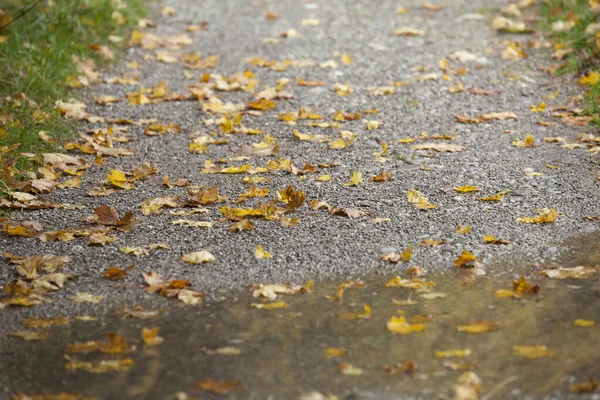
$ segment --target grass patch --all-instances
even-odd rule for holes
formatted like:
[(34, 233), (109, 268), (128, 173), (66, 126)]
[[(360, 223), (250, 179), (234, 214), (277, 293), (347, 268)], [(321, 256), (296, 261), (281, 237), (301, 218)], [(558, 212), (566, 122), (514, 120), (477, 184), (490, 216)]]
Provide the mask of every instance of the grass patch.
[[(81, 60), (92, 59), (98, 67), (110, 62), (98, 52), (98, 46), (106, 46), (111, 49), (119, 49), (121, 45), (111, 40), (126, 34), (128, 30), (144, 13), (147, 0), (3, 0), (0, 11), (0, 166), (13, 163), (21, 152), (41, 152), (55, 150), (62, 140), (73, 135), (76, 126), (60, 117), (54, 108), (55, 100), (78, 96), (68, 82), (80, 74), (72, 61), (76, 57)], [(27, 170), (29, 165), (21, 159), (15, 164), (18, 170)], [(48, 136), (44, 142), (39, 134), (43, 130)], [(18, 149), (6, 151), (8, 147), (19, 143)]]
[(566, 73), (576, 73), (580, 78), (579, 82), (585, 89), (585, 105), (587, 114), (593, 116), (596, 124), (600, 127), (600, 24), (600, 0), (544, 0), (542, 7), (546, 27), (552, 31), (556, 49), (573, 49), (567, 56), (564, 65), (559, 72)]

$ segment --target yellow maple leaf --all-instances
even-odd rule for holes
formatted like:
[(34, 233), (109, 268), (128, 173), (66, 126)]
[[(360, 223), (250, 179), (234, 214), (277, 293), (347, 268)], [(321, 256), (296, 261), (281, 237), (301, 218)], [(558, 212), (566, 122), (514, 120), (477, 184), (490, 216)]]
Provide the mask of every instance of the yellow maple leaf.
[(526, 148), (533, 147), (535, 146), (535, 142), (532, 136), (528, 134), (527, 134), (526, 138), (522, 140), (516, 140), (512, 142), (513, 145), (520, 148)]
[(573, 322), (574, 327), (575, 326), (580, 327), (585, 327), (585, 328), (589, 327), (593, 327), (595, 324), (596, 323), (592, 320), (578, 319)]
[(538, 113), (543, 112), (545, 111), (547, 107), (545, 103), (543, 102), (542, 102), (537, 106), (533, 105), (530, 107), (530, 111), (533, 113)]
[(475, 256), (470, 252), (466, 250), (463, 250), (460, 256), (453, 262), (455, 266), (460, 268), (463, 267), (469, 267), (472, 262), (472, 265), (476, 267), (477, 265), (477, 261)]
[(362, 174), (360, 171), (353, 171), (351, 177), (351, 181), (343, 184), (347, 187), (350, 186), (356, 186), (360, 184), (364, 181)]
[(600, 82), (600, 73), (596, 72), (591, 72), (586, 76), (584, 76), (579, 79), (579, 83), (584, 86), (593, 86)]
[(361, 313), (354, 312), (342, 313), (339, 316), (339, 318), (347, 320), (365, 319), (370, 317), (372, 313), (372, 309), (369, 305), (365, 303), (363, 306), (363, 312)]

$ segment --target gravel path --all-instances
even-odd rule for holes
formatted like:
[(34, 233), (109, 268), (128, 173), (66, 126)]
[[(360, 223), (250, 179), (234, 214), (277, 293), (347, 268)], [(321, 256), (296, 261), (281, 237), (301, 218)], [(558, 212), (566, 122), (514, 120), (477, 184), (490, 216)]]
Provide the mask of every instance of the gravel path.
[[(529, 262), (551, 263), (564, 249), (559, 244), (570, 237), (594, 235), (598, 223), (583, 218), (600, 215), (598, 157), (588, 150), (595, 144), (579, 134), (597, 134), (597, 130), (582, 125), (573, 96), (581, 91), (570, 77), (553, 77), (541, 68), (556, 64), (543, 36), (500, 34), (490, 29), (491, 21), (507, 3), (497, 0), (449, 0), (441, 11), (428, 10), (418, 1), (341, 1), (164, 1), (163, 6), (174, 6), (176, 14), (158, 16), (156, 27), (145, 28), (141, 44), (151, 47), (156, 34), (157, 48), (132, 47), (121, 64), (113, 70), (103, 72), (103, 76), (137, 76), (141, 86), (148, 89), (164, 81), (185, 100), (128, 105), (126, 97), (140, 87), (105, 83), (94, 85), (86, 99), (88, 113), (106, 118), (155, 119), (160, 124), (177, 124), (182, 131), (152, 136), (143, 134), (148, 125), (125, 125), (131, 141), (114, 145), (134, 151), (134, 156), (104, 157), (105, 164), (86, 169), (80, 187), (58, 190), (43, 196), (50, 201), (84, 206), (75, 210), (53, 209), (14, 211), (11, 219), (40, 221), (45, 232), (95, 226), (82, 220), (100, 206), (114, 207), (120, 216), (131, 210), (136, 220), (130, 231), (109, 233), (117, 240), (104, 246), (89, 246), (87, 237), (68, 241), (43, 242), (36, 236), (27, 238), (0, 236), (0, 249), (14, 255), (68, 255), (71, 260), (63, 272), (77, 277), (50, 298), (54, 301), (29, 309), (3, 309), (1, 333), (11, 332), (23, 317), (35, 315), (102, 313), (114, 304), (129, 305), (156, 297), (143, 291), (141, 272), (154, 271), (166, 278), (188, 279), (196, 290), (222, 296), (220, 290), (238, 288), (251, 283), (303, 283), (310, 279), (346, 278), (374, 271), (403, 271), (418, 265), (429, 271), (454, 271), (453, 261), (466, 249), (476, 256), (482, 271), (509, 277)], [(277, 198), (277, 192), (291, 185), (305, 194), (304, 205), (272, 220), (257, 217), (252, 231), (229, 232), (234, 221), (224, 219), (220, 206), (251, 208)], [(279, 96), (272, 111), (243, 110), (241, 127), (262, 131), (256, 135), (223, 132), (225, 124), (210, 123), (229, 115), (205, 110), (221, 101), (225, 108), (258, 101), (253, 93), (277, 87), (262, 94)], [(159, 169), (158, 173), (132, 183), (133, 190), (118, 190), (107, 196), (87, 196), (90, 191), (103, 186), (110, 170), (130, 171), (145, 162)], [(190, 188), (215, 186), (228, 201), (204, 206), (208, 212), (182, 216), (169, 213), (191, 210), (183, 206)], [(255, 174), (202, 173), (209, 159), (217, 170), (249, 164), (256, 170), (282, 158), (294, 165)], [(179, 196), (177, 209), (164, 208), (161, 214), (142, 215), (141, 203), (164, 196)], [(311, 209), (309, 203), (316, 200), (366, 213), (359, 219)], [(554, 223), (525, 225), (515, 219), (536, 216), (536, 209), (553, 208), (560, 212)], [(270, 189), (268, 196), (235, 203), (239, 196), (253, 188), (242, 179), (267, 178), (256, 187)], [(514, 112), (514, 118), (462, 124), (455, 115), (477, 116), (500, 112)], [(127, 278), (115, 284), (100, 275), (110, 266), (124, 267), (134, 265)], [(199, 265), (183, 263), (181, 255), (202, 250), (213, 253), (215, 261)], [(420, 191), (436, 208), (421, 211), (406, 201), (409, 190)], [(302, 107), (324, 118), (298, 120), (294, 126), (281, 120), (280, 114), (298, 112)], [(120, 248), (157, 244), (169, 246), (140, 257), (124, 254)], [(413, 244), (412, 260), (395, 264), (381, 260), (382, 253), (406, 251)], [(271, 155), (254, 154), (267, 133), (276, 140), (278, 153)], [(16, 279), (15, 267), (5, 258), (0, 260), (0, 284)], [(205, 140), (227, 142), (222, 145), (208, 144), (205, 153), (190, 154), (190, 142), (204, 135)], [(105, 296), (99, 304), (77, 303), (69, 299), (79, 291)], [(217, 222), (210, 228), (170, 224), (175, 219)], [(162, 177), (189, 179), (192, 187), (166, 187)], [(107, 94), (125, 99), (110, 106), (98, 105), (94, 100)], [(411, 148), (428, 143), (460, 151), (438, 152)], [(209, 63), (218, 55), (216, 68), (186, 69), (184, 64)], [(335, 111), (362, 114), (357, 120), (334, 120)], [(81, 122), (81, 132), (119, 124)], [(484, 234), (508, 241), (508, 245), (484, 244)], [(273, 255), (269, 260), (254, 257), (257, 244)], [(353, 171), (361, 171), (364, 182), (348, 187)], [(426, 239), (444, 240), (442, 246), (426, 247), (416, 245)], [(191, 43), (179, 48), (161, 48), (175, 42), (176, 35)], [(369, 180), (387, 170), (393, 179), (377, 183)], [(318, 136), (312, 141), (300, 141), (292, 130)], [(207, 29), (187, 33), (186, 27), (208, 21)], [(532, 136), (535, 145), (523, 148), (512, 143)], [(460, 193), (453, 188), (468, 185), (479, 187), (478, 192)], [(324, 86), (299, 86), (298, 80), (324, 82)], [(498, 201), (476, 200), (510, 190)], [(471, 225), (470, 234), (455, 233), (457, 225)], [(265, 153), (276, 152), (268, 137), (262, 146)], [(530, 110), (544, 101), (547, 110), (537, 113)], [(378, 129), (368, 130), (366, 121), (379, 121)], [(346, 96), (339, 96), (347, 83), (353, 91)], [(339, 124), (333, 127), (314, 127), (310, 123)], [(294, 227), (284, 226), (291, 217), (299, 220)], [(549, 137), (562, 137), (564, 142), (544, 142)], [(279, 16), (268, 20), (267, 10)], [(91, 164), (95, 155), (82, 156)], [(403, 27), (405, 35), (391, 34)], [(408, 13), (396, 13), (400, 4)], [(304, 168), (308, 162), (319, 171)], [(330, 149), (338, 143), (348, 148)], [(330, 174), (330, 181), (317, 180)], [(382, 143), (389, 149), (382, 155)], [(518, 259), (519, 263), (500, 262)]]

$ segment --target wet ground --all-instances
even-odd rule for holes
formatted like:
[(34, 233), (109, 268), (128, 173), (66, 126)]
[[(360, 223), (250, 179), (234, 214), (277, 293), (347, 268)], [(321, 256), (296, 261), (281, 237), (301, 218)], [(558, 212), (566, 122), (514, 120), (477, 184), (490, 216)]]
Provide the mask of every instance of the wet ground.
[[(224, 294), (221, 301), (208, 300), (194, 308), (158, 298), (142, 306), (147, 311), (159, 311), (159, 315), (151, 319), (124, 318), (114, 314), (123, 310), (123, 304), (115, 304), (112, 311), (92, 321), (70, 320), (68, 325), (51, 328), (48, 340), (35, 342), (9, 337), (0, 339), (2, 351), (1, 378), (10, 392), (41, 393), (76, 393), (101, 399), (163, 399), (188, 398), (209, 399), (223, 397), (213, 392), (221, 390), (234, 399), (293, 399), (313, 391), (349, 399), (453, 398), (453, 383), (466, 371), (473, 371), (482, 381), (481, 399), (599, 398), (591, 393), (574, 394), (571, 385), (600, 378), (600, 288), (597, 272), (584, 279), (551, 279), (542, 275), (542, 271), (559, 266), (593, 265), (600, 253), (598, 236), (590, 236), (567, 241), (560, 247), (577, 248), (581, 251), (564, 251), (552, 265), (515, 262), (525, 275), (531, 288), (515, 295), (501, 298), (499, 290), (514, 289), (513, 282), (505, 277), (494, 277), (495, 266), (484, 276), (477, 276), (467, 269), (451, 274), (426, 274), (417, 279), (435, 284), (423, 284), (401, 271), (402, 278), (426, 289), (385, 287), (395, 275), (371, 275), (344, 282), (316, 282), (309, 293), (281, 295), (272, 300), (252, 296), (253, 289)], [(78, 361), (122, 360), (128, 358), (134, 362), (127, 372), (98, 373), (65, 370), (66, 363)], [(126, 340), (126, 346), (114, 351), (119, 354), (76, 353), (71, 346), (77, 342), (104, 340), (106, 332), (112, 332)], [(145, 345), (141, 338), (141, 329), (157, 327), (164, 342), (154, 346)], [(393, 316), (406, 318), (411, 333), (394, 333), (385, 327)], [(516, 355), (516, 346), (545, 346), (539, 359)], [(458, 329), (480, 321), (489, 331), (470, 333)], [(287, 303), (287, 308), (259, 309), (251, 304), (276, 304)], [(439, 351), (458, 351), (464, 354), (442, 356)], [(393, 375), (388, 367), (400, 367)], [(338, 288), (346, 286), (340, 299)], [(373, 309), (365, 313), (364, 303)]]

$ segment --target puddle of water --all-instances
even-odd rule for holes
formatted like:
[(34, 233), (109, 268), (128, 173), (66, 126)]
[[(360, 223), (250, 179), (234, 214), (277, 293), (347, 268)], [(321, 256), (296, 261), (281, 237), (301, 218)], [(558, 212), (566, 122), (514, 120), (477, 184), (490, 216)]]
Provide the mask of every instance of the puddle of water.
[[(484, 395), (506, 378), (514, 380), (498, 390), (495, 399), (538, 397), (555, 393), (568, 396), (571, 381), (585, 381), (591, 377), (600, 378), (600, 296), (595, 279), (561, 281), (534, 277), (531, 281), (542, 286), (541, 292), (521, 300), (494, 297), (495, 290), (513, 287), (510, 280), (484, 277), (469, 285), (455, 277), (427, 276), (427, 280), (435, 282), (434, 292), (447, 294), (445, 298), (426, 299), (412, 290), (383, 287), (389, 276), (364, 279), (365, 287), (346, 289), (342, 301), (323, 299), (335, 293), (336, 283), (316, 284), (312, 293), (289, 295), (279, 298), (290, 305), (285, 309), (265, 310), (252, 308), (249, 304), (266, 301), (252, 298), (248, 290), (237, 298), (195, 307), (169, 307), (169, 311), (158, 318), (147, 320), (121, 320), (108, 315), (97, 322), (73, 321), (69, 326), (53, 328), (49, 340), (41, 342), (26, 342), (9, 337), (11, 348), (3, 351), (2, 372), (9, 379), (11, 391), (41, 393), (71, 392), (106, 399), (167, 399), (184, 390), (193, 398), (207, 399), (223, 397), (194, 388), (194, 383), (208, 379), (237, 381), (245, 389), (229, 396), (238, 399), (296, 399), (300, 394), (314, 390), (353, 399), (376, 398), (432, 398), (440, 394), (452, 395), (451, 385), (465, 371), (454, 371), (444, 366), (444, 361), (473, 365), (473, 371), (482, 379)], [(130, 357), (136, 362), (129, 372), (94, 374), (81, 371), (71, 372), (63, 369), (65, 346), (76, 341), (98, 340), (108, 330), (121, 335), (138, 348), (128, 355), (78, 354), (71, 356), (84, 361)], [(402, 335), (390, 332), (386, 327), (387, 320), (402, 313), (412, 322), (419, 318), (428, 327), (425, 331)], [(555, 353), (552, 358), (526, 359), (512, 355), (514, 346), (544, 345)], [(459, 332), (456, 327), (483, 320), (500, 323), (501, 329), (479, 334)], [(141, 328), (158, 326), (165, 343), (154, 347), (144, 346), (140, 339)], [(416, 372), (388, 376), (382, 367), (407, 361), (418, 363)], [(359, 320), (342, 320), (339, 313), (362, 312), (364, 302), (372, 307), (371, 317)], [(469, 357), (436, 358), (435, 351), (470, 349)], [(213, 350), (231, 345), (242, 352), (238, 355), (207, 354), (203, 349)], [(340, 363), (350, 363), (364, 372), (356, 376), (345, 375), (337, 369)], [(346, 350), (347, 356), (327, 358), (324, 350), (331, 347)], [(597, 326), (586, 328), (573, 326), (575, 319), (595, 320)], [(410, 298), (418, 303), (407, 306), (394, 305), (394, 301)]]

